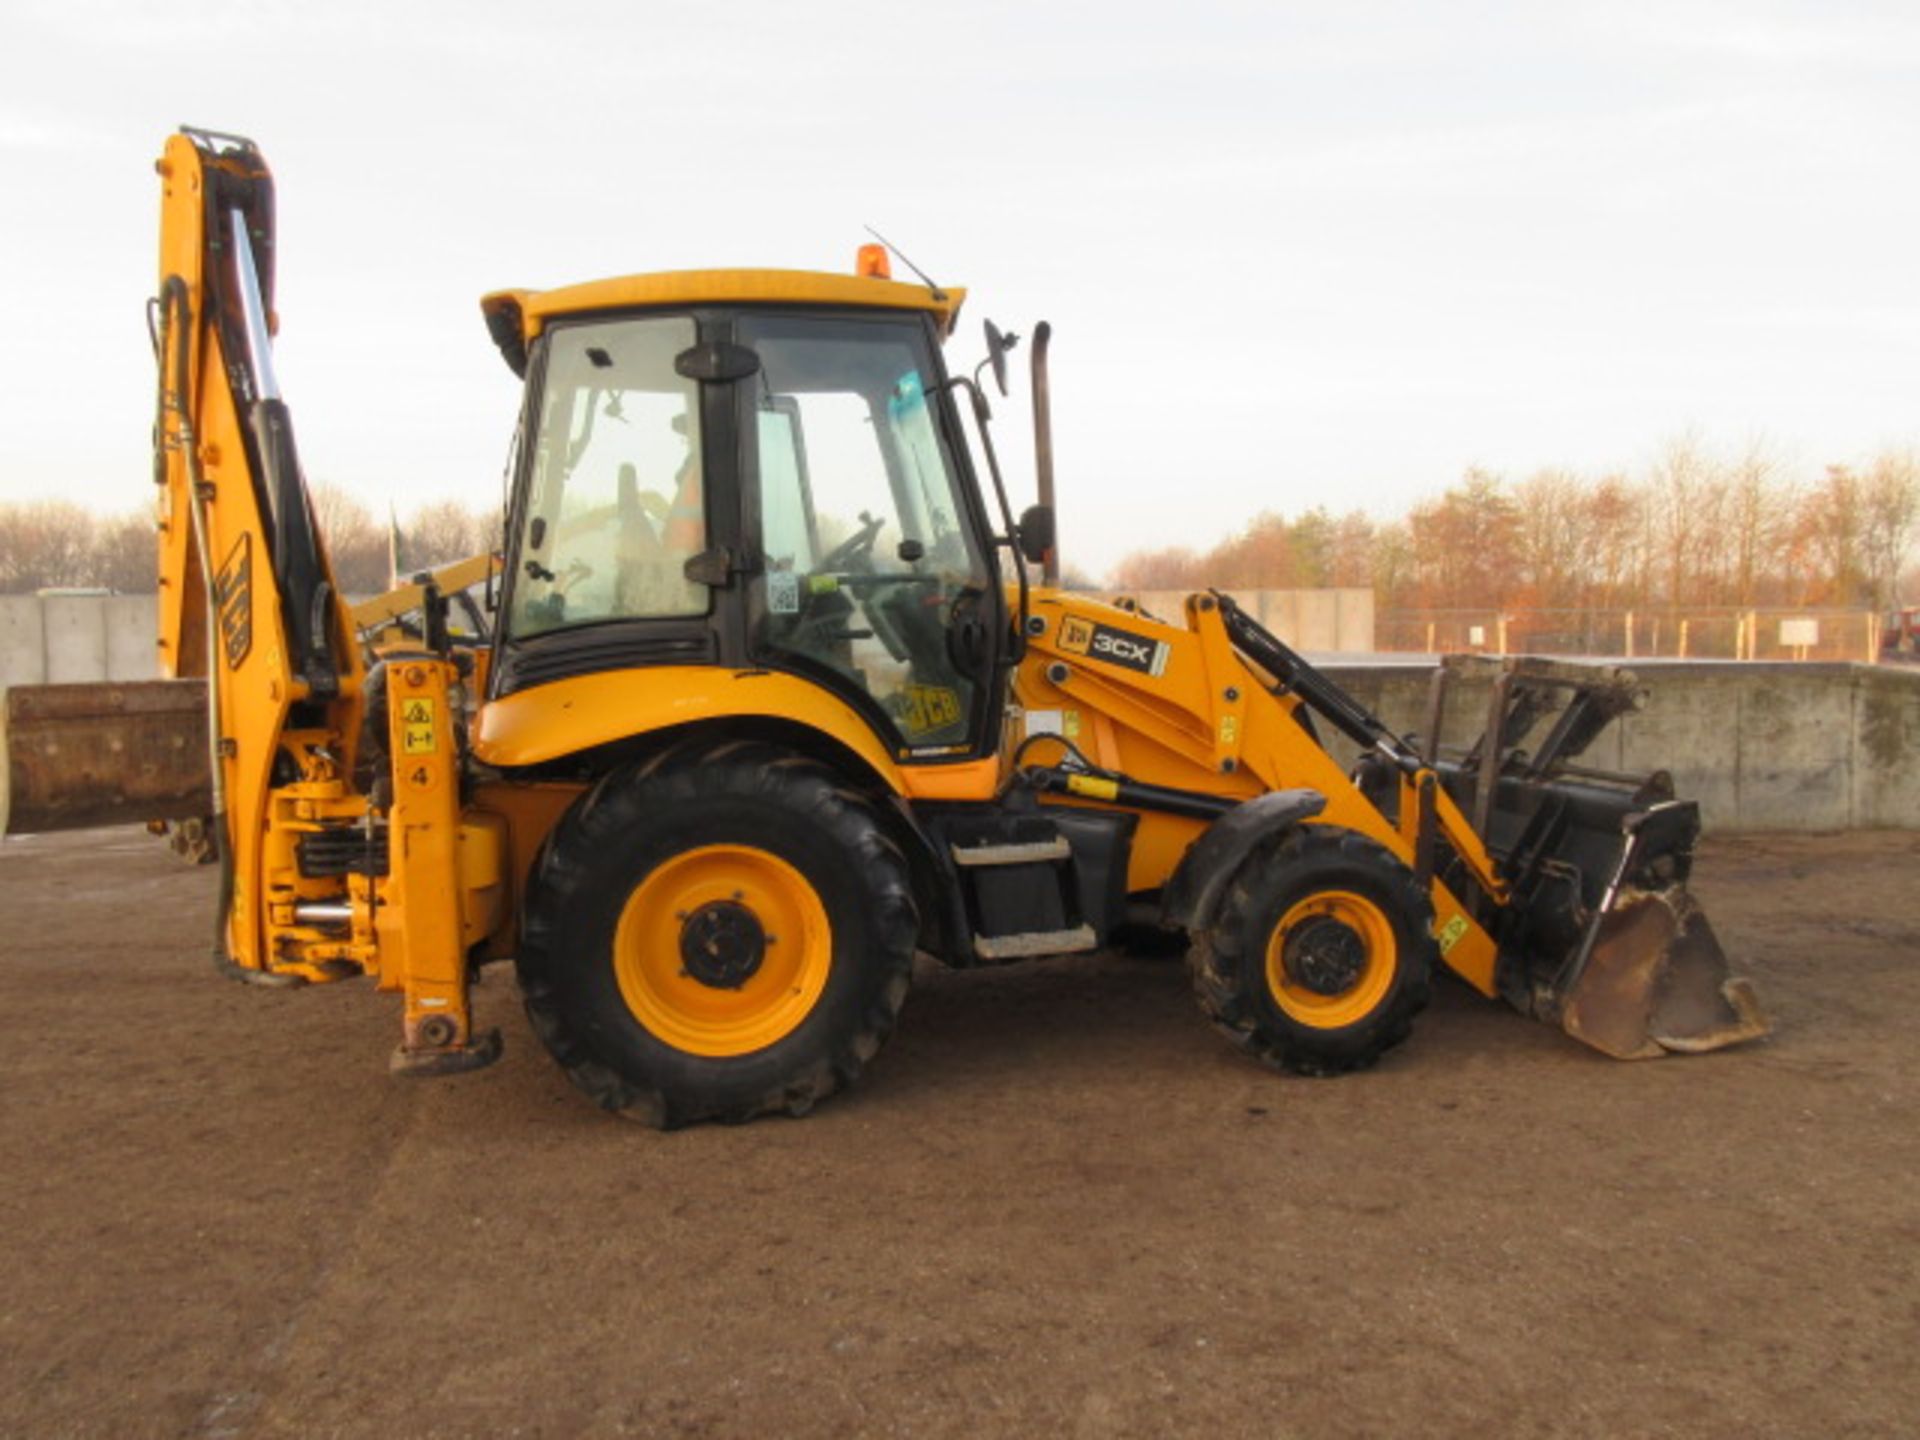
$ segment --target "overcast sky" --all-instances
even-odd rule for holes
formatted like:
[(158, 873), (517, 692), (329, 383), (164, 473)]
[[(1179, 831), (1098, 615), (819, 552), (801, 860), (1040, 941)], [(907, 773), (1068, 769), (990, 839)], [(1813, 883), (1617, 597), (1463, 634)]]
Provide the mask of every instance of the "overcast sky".
[[(375, 506), (494, 495), (518, 392), (479, 320), (482, 291), (711, 264), (846, 269), (871, 222), (938, 279), (972, 291), (950, 359), (972, 365), (984, 317), (1019, 331), (1052, 320), (1064, 554), (1094, 571), (1141, 545), (1212, 543), (1259, 510), (1364, 509), (1386, 518), (1480, 465), (1517, 477), (1541, 465), (1641, 468), (1666, 439), (1689, 428), (1730, 449), (1764, 436), (1806, 469), (1920, 441), (1920, 19), (1912, 4), (1008, 4), (549, 4), (7, 0), (1, 5), (0, 234), (8, 341), (0, 350), (0, 500), (60, 496), (121, 510), (145, 500), (153, 384), (141, 306), (153, 287), (157, 185), (150, 163), (179, 122), (251, 134), (273, 166), (280, 191), (279, 367), (310, 479), (345, 485)], [(1030, 493), (1025, 395), (1000, 410), (1021, 503)]]

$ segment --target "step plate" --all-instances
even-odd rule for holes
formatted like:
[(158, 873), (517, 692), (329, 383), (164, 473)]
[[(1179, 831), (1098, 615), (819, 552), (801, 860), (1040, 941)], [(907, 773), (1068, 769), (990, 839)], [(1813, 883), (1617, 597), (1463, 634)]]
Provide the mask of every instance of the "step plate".
[(976, 954), (984, 960), (1004, 960), (1089, 951), (1099, 948), (1096, 933), (1090, 925), (1084, 924), (1074, 929), (1046, 932), (1029, 932), (990, 937), (975, 934), (973, 942)]
[(1046, 841), (972, 846), (951, 846), (950, 852), (955, 864), (964, 868), (1009, 866), (1014, 865), (1058, 862), (1071, 858), (1071, 846), (1063, 836)]

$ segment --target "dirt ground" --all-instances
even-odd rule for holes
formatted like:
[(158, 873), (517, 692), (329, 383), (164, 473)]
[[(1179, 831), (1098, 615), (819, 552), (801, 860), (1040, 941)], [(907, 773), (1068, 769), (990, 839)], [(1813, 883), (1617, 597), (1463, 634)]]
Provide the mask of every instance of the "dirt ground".
[(868, 1082), (807, 1118), (660, 1135), (607, 1118), (575, 1095), (526, 1033), (509, 976), (490, 970), (478, 1004), (509, 1041), (505, 1061), (482, 1074), (422, 1083), (387, 1077), (399, 1006), (359, 985), (267, 993), (217, 979), (204, 959), (213, 881), (138, 832), (108, 831), (0, 844), (0, 1434), (25, 1436), (566, 1435), (1871, 1436), (1920, 1432), (1920, 1068), (1920, 834), (1718, 839), (1704, 848), (1695, 889), (1778, 1021), (1770, 1042), (1711, 1057), (1622, 1065), (1448, 984), (1408, 1045), (1372, 1073), (1324, 1083), (1269, 1075), (1231, 1054), (1200, 1022), (1179, 963), (1093, 958), (974, 974), (926, 973)]

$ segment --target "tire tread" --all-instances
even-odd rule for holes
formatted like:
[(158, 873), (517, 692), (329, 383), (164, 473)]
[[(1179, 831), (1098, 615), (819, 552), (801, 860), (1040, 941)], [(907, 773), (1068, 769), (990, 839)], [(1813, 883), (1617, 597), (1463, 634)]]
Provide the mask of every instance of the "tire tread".
[[(1431, 936), (1431, 904), (1408, 869), (1380, 844), (1358, 832), (1328, 825), (1300, 825), (1247, 859), (1229, 883), (1212, 924), (1196, 934), (1189, 955), (1189, 968), (1199, 1006), (1214, 1029), (1236, 1049), (1270, 1067), (1301, 1075), (1325, 1077), (1366, 1069), (1409, 1036), (1414, 1018), (1428, 1006), (1436, 947)], [(1264, 979), (1265, 936), (1249, 936), (1263, 897), (1283, 896), (1290, 900), (1312, 892), (1316, 876), (1370, 872), (1385, 901), (1398, 910), (1405, 973), (1389, 993), (1384, 1008), (1341, 1030), (1311, 1035), (1302, 1027), (1276, 1023)], [(1257, 966), (1249, 949), (1256, 949), (1262, 958)]]
[[(683, 744), (601, 778), (551, 834), (535, 866), (516, 965), (529, 1024), (571, 1082), (601, 1108), (664, 1130), (707, 1120), (735, 1124), (769, 1113), (806, 1114), (820, 1101), (851, 1085), (890, 1035), (908, 990), (918, 924), (905, 857), (881, 829), (879, 815), (867, 798), (817, 761), (754, 740)], [(808, 1061), (758, 1095), (742, 1101), (675, 1093), (622, 1074), (593, 1054), (553, 981), (557, 967), (571, 962), (556, 952), (562, 917), (581, 900), (608, 848), (661, 813), (721, 798), (766, 798), (811, 821), (863, 876), (874, 933), (881, 938), (869, 960), (884, 972), (851, 1027), (831, 1038), (827, 1055)]]

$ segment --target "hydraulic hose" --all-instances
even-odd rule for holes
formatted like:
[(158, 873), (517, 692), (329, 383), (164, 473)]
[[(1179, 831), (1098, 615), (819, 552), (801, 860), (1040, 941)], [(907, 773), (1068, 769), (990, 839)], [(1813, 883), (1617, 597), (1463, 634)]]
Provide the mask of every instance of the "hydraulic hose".
[(1253, 620), (1231, 597), (1217, 590), (1211, 592), (1218, 604), (1230, 641), (1248, 658), (1283, 682), (1306, 704), (1363, 749), (1380, 751), (1409, 774), (1418, 767), (1418, 758), (1408, 744), (1343, 689), (1284, 642)]

